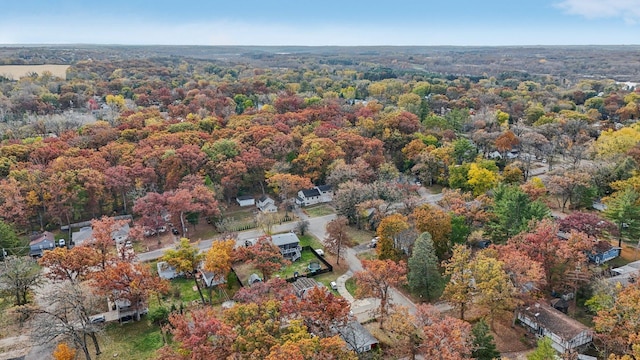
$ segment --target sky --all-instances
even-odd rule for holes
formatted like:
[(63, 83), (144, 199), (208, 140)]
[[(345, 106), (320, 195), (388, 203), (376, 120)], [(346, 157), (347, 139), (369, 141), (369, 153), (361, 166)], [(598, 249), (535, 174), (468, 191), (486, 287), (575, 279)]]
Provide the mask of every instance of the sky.
[(310, 46), (433, 45), (481, 46), (526, 45), (623, 45), (640, 44), (640, 0), (395, 0), (391, 1), (287, 0), (179, 0), (117, 0), (99, 1), (77, 0), (7, 0), (0, 3), (0, 44), (112, 44), (135, 45), (305, 45)]

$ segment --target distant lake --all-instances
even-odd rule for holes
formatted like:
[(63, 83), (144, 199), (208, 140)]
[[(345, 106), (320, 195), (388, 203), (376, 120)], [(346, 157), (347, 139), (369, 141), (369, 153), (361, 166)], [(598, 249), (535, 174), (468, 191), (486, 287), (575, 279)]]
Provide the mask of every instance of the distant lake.
[(36, 73), (41, 76), (44, 71), (49, 71), (52, 75), (66, 80), (66, 71), (71, 65), (0, 65), (0, 75), (13, 80), (17, 80), (32, 73)]

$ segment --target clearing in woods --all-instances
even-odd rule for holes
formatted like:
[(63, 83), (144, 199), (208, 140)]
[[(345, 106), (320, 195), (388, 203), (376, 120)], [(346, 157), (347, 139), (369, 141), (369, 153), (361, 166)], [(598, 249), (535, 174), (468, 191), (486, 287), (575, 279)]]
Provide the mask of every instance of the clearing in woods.
[(66, 71), (71, 65), (0, 65), (0, 75), (12, 80), (17, 80), (32, 73), (36, 73), (41, 76), (45, 71), (48, 71), (54, 76), (64, 79), (66, 78)]

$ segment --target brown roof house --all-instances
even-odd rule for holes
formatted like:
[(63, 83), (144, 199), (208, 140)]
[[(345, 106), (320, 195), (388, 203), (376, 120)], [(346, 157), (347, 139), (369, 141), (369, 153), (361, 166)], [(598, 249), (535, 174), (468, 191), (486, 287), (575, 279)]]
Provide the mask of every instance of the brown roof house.
[(539, 337), (545, 336), (551, 339), (553, 348), (560, 353), (570, 352), (576, 350), (584, 345), (591, 343), (593, 339), (593, 334), (591, 329), (576, 320), (569, 317), (563, 313), (545, 304), (537, 303), (517, 311), (517, 319), (534, 334)]

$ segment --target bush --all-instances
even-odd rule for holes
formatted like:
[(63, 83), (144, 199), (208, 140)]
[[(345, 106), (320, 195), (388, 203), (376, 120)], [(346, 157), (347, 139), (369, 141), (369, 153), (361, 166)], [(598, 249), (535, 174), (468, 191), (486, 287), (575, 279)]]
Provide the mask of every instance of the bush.
[(167, 322), (169, 314), (170, 314), (170, 310), (165, 307), (156, 307), (158, 308), (151, 309), (147, 316), (149, 320), (150, 320), (152, 324), (161, 326)]

